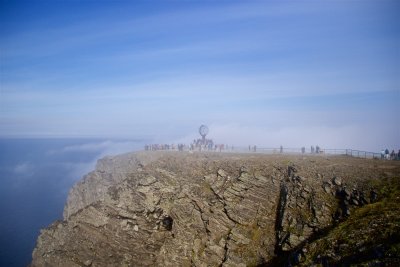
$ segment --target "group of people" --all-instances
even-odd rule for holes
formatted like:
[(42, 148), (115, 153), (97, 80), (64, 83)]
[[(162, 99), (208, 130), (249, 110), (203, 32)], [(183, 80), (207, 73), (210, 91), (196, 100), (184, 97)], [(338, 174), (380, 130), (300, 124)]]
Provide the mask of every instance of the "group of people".
[(315, 150), (313, 146), (311, 146), (311, 154), (318, 154), (322, 153), (322, 152), (321, 148), (317, 145), (316, 144)]
[(229, 147), (228, 145), (224, 144), (214, 144), (214, 142), (210, 139), (196, 139), (198, 140), (193, 140), (189, 147), (190, 151), (220, 151), (218, 152), (226, 151), (230, 149), (233, 150), (234, 148), (233, 146)]
[[(323, 149), (322, 151), (321, 149), (317, 144), (316, 147), (312, 146), (311, 147), (310, 152), (311, 150), (311, 154), (319, 154), (323, 153)], [(306, 153), (306, 148), (303, 146), (301, 149), (301, 153), (304, 154)], [(283, 147), (281, 144), (280, 149), (280, 153), (283, 153)]]
[(144, 148), (145, 148), (145, 151), (151, 151), (168, 150), (175, 150), (182, 151), (186, 149), (186, 145), (184, 144), (179, 144), (175, 146), (175, 144), (146, 144)]
[(197, 140), (195, 140), (188, 146), (185, 144), (147, 144), (144, 146), (145, 151), (156, 151), (165, 150), (186, 151), (186, 150), (193, 151), (217, 151), (221, 152), (224, 151), (228, 151), (229, 149), (233, 150), (234, 148), (233, 146), (229, 147), (228, 145), (224, 144), (214, 144), (212, 140), (205, 140), (205, 142), (201, 142)]
[(385, 148), (387, 149), (382, 149), (381, 154), (381, 159), (394, 160), (400, 160), (400, 148), (397, 154), (394, 150), (394, 148), (390, 154), (389, 149)]
[(190, 144), (189, 149), (192, 151), (196, 150), (201, 151), (209, 151), (213, 150), (214, 146), (214, 142), (210, 139), (196, 139)]

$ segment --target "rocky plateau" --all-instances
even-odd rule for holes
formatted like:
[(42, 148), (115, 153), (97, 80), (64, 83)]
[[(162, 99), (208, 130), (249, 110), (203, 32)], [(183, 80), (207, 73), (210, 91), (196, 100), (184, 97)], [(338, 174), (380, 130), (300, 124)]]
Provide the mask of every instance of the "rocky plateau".
[(71, 189), (65, 206), (63, 221), (57, 221), (41, 232), (33, 253), (32, 266), (225, 266), (400, 266), (400, 219), (399, 196), (400, 161), (361, 159), (344, 156), (218, 153), (197, 153), (162, 151), (143, 151), (104, 158), (98, 161), (96, 169), (88, 174)]

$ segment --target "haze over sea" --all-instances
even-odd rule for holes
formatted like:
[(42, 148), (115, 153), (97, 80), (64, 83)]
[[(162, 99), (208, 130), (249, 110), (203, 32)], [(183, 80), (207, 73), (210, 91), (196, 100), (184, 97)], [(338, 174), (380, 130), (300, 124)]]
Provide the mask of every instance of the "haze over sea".
[(17, 267), (25, 266), (30, 262), (33, 249), (40, 229), (46, 227), (56, 220), (62, 219), (62, 213), (69, 189), (85, 174), (93, 169), (97, 160), (106, 155), (112, 155), (142, 149), (145, 140), (66, 139), (0, 139), (0, 230), (0, 266)]

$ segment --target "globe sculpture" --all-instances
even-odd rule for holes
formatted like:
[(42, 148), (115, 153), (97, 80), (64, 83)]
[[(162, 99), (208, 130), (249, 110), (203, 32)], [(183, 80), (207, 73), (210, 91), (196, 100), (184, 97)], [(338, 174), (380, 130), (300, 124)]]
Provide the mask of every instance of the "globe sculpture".
[(202, 137), (202, 141), (204, 145), (206, 139), (205, 138), (209, 131), (208, 127), (205, 125), (201, 125), (199, 129), (199, 132)]

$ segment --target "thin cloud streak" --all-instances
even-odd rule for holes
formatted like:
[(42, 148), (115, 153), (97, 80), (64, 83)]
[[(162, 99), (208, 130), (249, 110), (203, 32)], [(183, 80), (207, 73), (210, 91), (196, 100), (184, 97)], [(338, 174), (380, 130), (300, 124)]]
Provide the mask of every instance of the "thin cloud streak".
[[(287, 4), (283, 5), (266, 5), (262, 3), (252, 4), (236, 4), (230, 7), (222, 7), (216, 8), (212, 6), (189, 10), (185, 9), (181, 11), (164, 13), (153, 15), (138, 16), (138, 18), (132, 19), (127, 18), (105, 23), (103, 19), (93, 18), (89, 18), (76, 24), (62, 27), (54, 26), (43, 31), (42, 29), (33, 32), (19, 33), (6, 37), (2, 37), (2, 49), (5, 57), (29, 56), (49, 56), (74, 47), (85, 45), (89, 45), (95, 42), (107, 40), (133, 34), (153, 34), (166, 31), (164, 29), (177, 29), (190, 27), (198, 25), (213, 25), (216, 23), (226, 23), (238, 20), (244, 20), (258, 18), (262, 18), (270, 16), (275, 17), (279, 16), (303, 13), (312, 13), (310, 6)], [(28, 42), (35, 44), (40, 44), (40, 46), (33, 45), (33, 49), (25, 50), (24, 44)], [(52, 38), (52, 42), (44, 42), (42, 38)], [(15, 40), (18, 40), (22, 47), (15, 46)], [(95, 28), (103, 30), (99, 31), (94, 31)]]
[[(277, 131), (289, 126), (299, 128), (302, 123), (327, 134), (332, 131), (344, 135), (346, 131), (333, 129), (362, 129), (386, 126), (388, 131), (398, 133), (393, 113), (399, 96), (399, 60), (396, 44), (400, 38), (394, 26), (399, 19), (392, 14), (396, 5), (391, 2), (330, 2), (324, 3), (302, 2), (191, 3), (154, 6), (124, 4), (124, 8), (102, 3), (91, 12), (83, 8), (70, 16), (71, 5), (65, 4), (65, 9), (44, 7), (39, 13), (47, 14), (39, 24), (37, 15), (28, 16), (26, 25), (0, 35), (0, 47), (2, 60), (0, 102), (0, 136), (18, 135), (51, 136), (130, 136), (134, 135), (157, 136), (161, 139), (170, 140), (186, 134), (202, 123), (220, 125), (233, 124), (256, 129), (264, 127)], [(4, 16), (8, 25), (22, 23), (9, 16)]]

